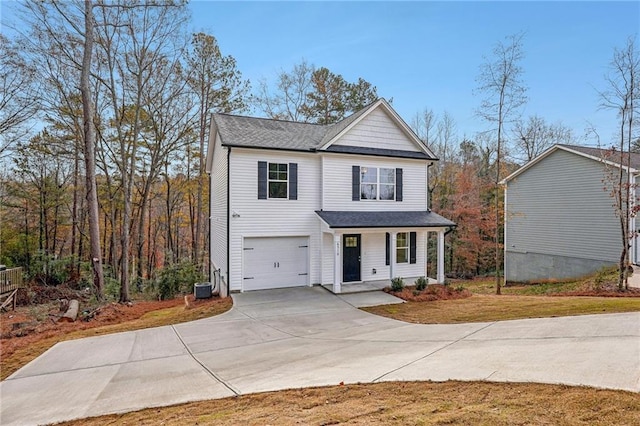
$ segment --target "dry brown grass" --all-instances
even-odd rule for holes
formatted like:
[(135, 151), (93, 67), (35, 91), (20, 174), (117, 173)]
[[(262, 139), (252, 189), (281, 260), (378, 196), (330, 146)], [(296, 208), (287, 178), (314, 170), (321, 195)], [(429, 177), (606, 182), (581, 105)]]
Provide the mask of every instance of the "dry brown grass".
[(568, 297), (489, 295), (474, 295), (468, 298), (453, 300), (440, 300), (425, 302), (407, 302), (403, 304), (376, 306), (362, 309), (368, 312), (407, 322), (429, 324), (479, 322), (488, 322), (505, 320), (592, 314), (640, 311), (640, 298), (634, 297), (613, 298), (609, 297)]
[(424, 425), (622, 425), (632, 426), (640, 425), (640, 406), (637, 393), (557, 385), (509, 383), (505, 384), (476, 382), (390, 382), (365, 385), (354, 385), (301, 389), (265, 393), (191, 403), (162, 408), (154, 408), (118, 415), (111, 415), (63, 423), (68, 426), (117, 424), (126, 425), (321, 425), (346, 424), (369, 425), (373, 424)]
[[(0, 340), (0, 380), (3, 380), (59, 342), (87, 337), (161, 326), (191, 321), (220, 314), (232, 308), (232, 298), (214, 299), (191, 301), (189, 307), (185, 306), (185, 299), (157, 302), (142, 302), (136, 303), (131, 307), (115, 304), (106, 306), (103, 314), (98, 320), (89, 322), (77, 321), (73, 323), (62, 324), (58, 323), (50, 324), (45, 328), (33, 332), (23, 337), (16, 337), (4, 338)], [(10, 312), (3, 315), (3, 329), (9, 322)]]

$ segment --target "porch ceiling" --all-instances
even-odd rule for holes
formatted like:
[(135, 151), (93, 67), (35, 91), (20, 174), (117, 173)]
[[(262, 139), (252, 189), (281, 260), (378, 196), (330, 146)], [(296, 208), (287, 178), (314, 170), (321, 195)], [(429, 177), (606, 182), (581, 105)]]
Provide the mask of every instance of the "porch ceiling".
[(331, 229), (342, 228), (418, 228), (451, 227), (456, 226), (455, 223), (431, 211), (379, 211), (375, 212), (365, 211), (324, 211), (320, 210), (315, 212)]

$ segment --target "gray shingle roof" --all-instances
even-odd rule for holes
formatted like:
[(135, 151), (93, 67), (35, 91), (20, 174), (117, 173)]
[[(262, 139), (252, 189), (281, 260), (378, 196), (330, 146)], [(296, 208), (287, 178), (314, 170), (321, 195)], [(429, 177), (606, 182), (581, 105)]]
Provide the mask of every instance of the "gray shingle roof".
[(448, 227), (455, 226), (455, 223), (431, 211), (381, 211), (375, 212), (353, 211), (322, 211), (316, 211), (317, 215), (332, 228), (397, 228)]
[[(620, 151), (614, 151), (611, 149), (604, 149), (574, 145), (560, 144), (558, 145), (572, 150), (577, 151), (590, 156), (609, 161), (616, 164), (620, 164)], [(632, 151), (630, 161), (630, 166), (636, 170), (640, 170), (640, 153), (633, 153)], [(623, 162), (625, 167), (628, 153), (624, 153)]]
[[(211, 115), (222, 140), (224, 146), (274, 149), (302, 151), (316, 151), (330, 141), (360, 117), (377, 104), (373, 103), (336, 123), (328, 125), (323, 125), (307, 123), (215, 113)], [(358, 154), (423, 159), (437, 159), (422, 152), (418, 152), (355, 147), (336, 147), (332, 145), (327, 151)]]
[(213, 118), (221, 136), (223, 145), (242, 147), (252, 147), (306, 151), (310, 151), (318, 147), (326, 131), (326, 127), (321, 125), (269, 119), (215, 113)]

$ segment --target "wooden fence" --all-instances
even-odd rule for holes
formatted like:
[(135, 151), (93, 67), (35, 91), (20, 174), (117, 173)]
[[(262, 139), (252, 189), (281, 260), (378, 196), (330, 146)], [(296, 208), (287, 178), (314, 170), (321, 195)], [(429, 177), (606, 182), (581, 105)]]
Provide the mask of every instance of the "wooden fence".
[(19, 268), (15, 268), (3, 270), (0, 271), (0, 294), (4, 295), (17, 289), (23, 287), (23, 270), (20, 266)]

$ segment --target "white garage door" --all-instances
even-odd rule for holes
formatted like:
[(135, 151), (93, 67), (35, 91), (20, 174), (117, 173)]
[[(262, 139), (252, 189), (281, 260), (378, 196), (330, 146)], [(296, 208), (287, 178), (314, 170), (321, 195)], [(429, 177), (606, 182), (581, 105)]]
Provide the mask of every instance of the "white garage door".
[(243, 250), (243, 291), (277, 288), (303, 286), (308, 285), (308, 237), (271, 237), (267, 238), (245, 238)]

